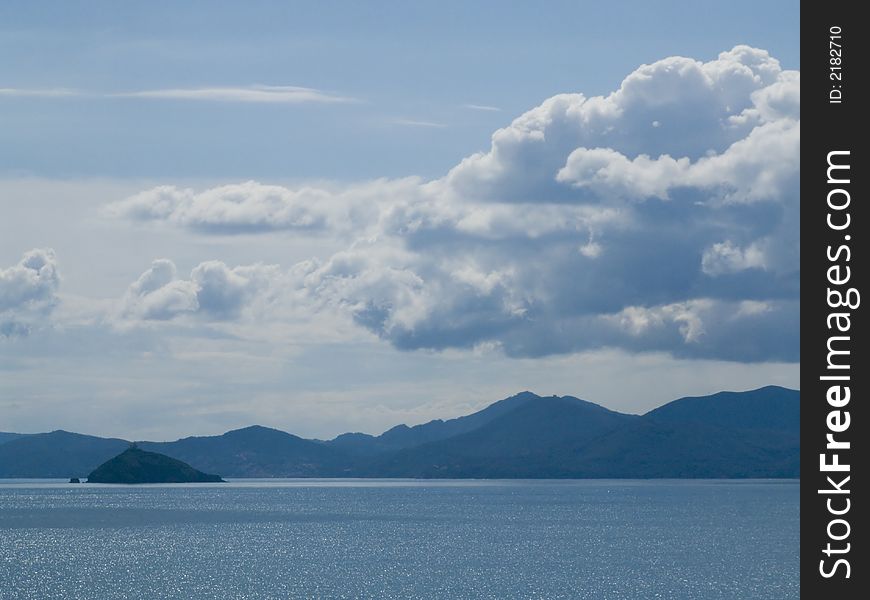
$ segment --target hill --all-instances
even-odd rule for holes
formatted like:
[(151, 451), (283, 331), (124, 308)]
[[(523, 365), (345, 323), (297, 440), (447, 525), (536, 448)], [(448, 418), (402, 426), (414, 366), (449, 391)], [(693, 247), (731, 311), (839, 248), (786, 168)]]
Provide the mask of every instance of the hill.
[(88, 475), (88, 483), (136, 484), (155, 483), (195, 483), (218, 482), (224, 481), (220, 476), (204, 473), (183, 462), (158, 453), (144, 451), (134, 446), (107, 461), (98, 467)]

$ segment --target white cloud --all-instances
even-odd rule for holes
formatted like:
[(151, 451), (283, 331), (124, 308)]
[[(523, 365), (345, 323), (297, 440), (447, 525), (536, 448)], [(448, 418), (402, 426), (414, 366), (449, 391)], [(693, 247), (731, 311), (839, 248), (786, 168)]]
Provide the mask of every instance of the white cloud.
[[(511, 125), (494, 133), (490, 151), (470, 156), (452, 170), (448, 178), (457, 191), (467, 197), (505, 201), (543, 202), (570, 199), (554, 182), (555, 175), (565, 164), (566, 157), (577, 148), (605, 148), (633, 159), (641, 155), (686, 157), (693, 161), (705, 156), (709, 150), (719, 153), (744, 137), (760, 119), (773, 116), (767, 112), (762, 116), (754, 102), (763, 100), (765, 96), (754, 94), (771, 86), (786, 86), (792, 98), (799, 84), (794, 73), (784, 74), (766, 51), (740, 46), (707, 63), (681, 57), (672, 57), (639, 68), (625, 79), (619, 89), (609, 95), (588, 98), (581, 94), (561, 94), (553, 97), (513, 121)], [(754, 113), (752, 122), (735, 123), (730, 119), (743, 116), (748, 112)], [(650, 127), (652, 122), (658, 122), (660, 127)]]
[(219, 261), (209, 261), (200, 264), (193, 269), (189, 279), (179, 279), (174, 263), (167, 259), (157, 259), (128, 289), (122, 301), (120, 315), (124, 321), (165, 321), (187, 315), (213, 320), (224, 320), (238, 318), (245, 309), (254, 305), (260, 295), (268, 289), (278, 272), (277, 267), (268, 265), (251, 265), (231, 268)]
[(54, 251), (50, 249), (35, 249), (26, 253), (18, 264), (5, 269), (0, 269), (0, 336), (8, 337), (28, 334), (31, 328), (43, 322), (51, 313), (59, 301), (57, 294), (60, 282), (60, 278)]
[(705, 194), (704, 201), (739, 202), (751, 202), (780, 199), (783, 195), (794, 191), (794, 182), (799, 170), (799, 149), (800, 131), (799, 122), (786, 118), (757, 126), (745, 138), (733, 143), (724, 153), (708, 155), (693, 162), (687, 157), (675, 159), (666, 154), (654, 159), (644, 153), (632, 159), (609, 148), (580, 148), (570, 153), (565, 167), (559, 170), (556, 180), (589, 190), (598, 196), (640, 200), (648, 198), (669, 199), (669, 191), (676, 189), (695, 188)]
[(714, 244), (703, 253), (702, 260), (702, 269), (704, 273), (712, 276), (729, 273), (734, 273), (751, 268), (765, 268), (765, 258), (763, 250), (756, 244), (751, 244), (744, 248), (734, 245), (729, 241)]
[(634, 336), (641, 336), (647, 333), (652, 329), (658, 329), (670, 326), (675, 326), (686, 343), (698, 342), (706, 332), (703, 315), (713, 309), (714, 303), (705, 299), (699, 299), (690, 301), (649, 308), (634, 306), (627, 307), (612, 317), (606, 317)]
[(415, 178), (391, 181), (378, 180), (348, 189), (329, 189), (307, 186), (294, 189), (251, 181), (198, 191), (172, 186), (158, 186), (109, 205), (106, 210), (108, 215), (137, 221), (165, 222), (203, 232), (228, 234), (286, 230), (316, 232), (327, 229), (339, 231), (363, 227), (378, 220), (379, 204), (384, 198), (418, 194), (419, 181)]
[(276, 229), (315, 229), (324, 227), (327, 211), (325, 205), (331, 201), (331, 195), (322, 190), (312, 189), (289, 190), (283, 187), (262, 185), (251, 181), (244, 183), (224, 186), (197, 193), (190, 189), (180, 189), (173, 186), (161, 186), (140, 193), (109, 207), (109, 212), (140, 220), (165, 220), (198, 229), (222, 231)]
[(195, 285), (190, 281), (177, 280), (177, 271), (174, 263), (167, 259), (158, 259), (153, 262), (151, 267), (140, 276), (128, 289), (124, 302), (124, 314), (137, 316), (145, 320), (167, 320), (185, 312), (195, 312), (198, 308)]
[(589, 149), (584, 148), (576, 150), (569, 155), (567, 163), (557, 174), (557, 181), (570, 183), (576, 187), (592, 189), (599, 197), (608, 194), (615, 198), (636, 199), (654, 198), (669, 199), (668, 190), (675, 185), (683, 183), (686, 179), (686, 172), (689, 166), (689, 158), (683, 158), (676, 160), (667, 155), (652, 159), (647, 155), (643, 154), (632, 160), (620, 153), (608, 148), (599, 148)]
[[(739, 46), (709, 62), (674, 56), (637, 69), (609, 96), (562, 94), (548, 99), (493, 134), (490, 150), (467, 157), (439, 180), (381, 180), (338, 188), (268, 186), (253, 182), (201, 191), (157, 188), (119, 202), (110, 210), (128, 219), (165, 222), (207, 233), (290, 230), (297, 234), (317, 233), (346, 241), (346, 250), (292, 266), (284, 272), (292, 300), (312, 310), (338, 310), (401, 349), (498, 347), (512, 356), (536, 356), (611, 347), (635, 351), (666, 351), (678, 356), (748, 360), (796, 360), (799, 280), (799, 73), (786, 71), (763, 50)], [(183, 285), (179, 282), (154, 299), (158, 306), (185, 306)], [(232, 277), (220, 286), (231, 305)]]

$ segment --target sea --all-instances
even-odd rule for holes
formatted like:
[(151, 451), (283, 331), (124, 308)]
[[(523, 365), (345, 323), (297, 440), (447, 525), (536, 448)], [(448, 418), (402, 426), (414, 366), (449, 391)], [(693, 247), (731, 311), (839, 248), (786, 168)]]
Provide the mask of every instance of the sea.
[(787, 599), (799, 597), (799, 481), (792, 480), (385, 480), (244, 479), (220, 484), (140, 485), (136, 486), (75, 484), (54, 480), (0, 480), (0, 599), (209, 599), (213, 598), (532, 599)]

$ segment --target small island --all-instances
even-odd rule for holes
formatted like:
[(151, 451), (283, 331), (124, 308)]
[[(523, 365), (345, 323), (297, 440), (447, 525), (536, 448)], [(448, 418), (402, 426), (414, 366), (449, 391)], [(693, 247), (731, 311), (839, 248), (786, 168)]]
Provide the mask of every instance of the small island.
[(118, 455), (99, 466), (88, 476), (87, 483), (135, 484), (158, 483), (200, 483), (221, 482), (225, 481), (219, 476), (202, 472), (181, 461), (162, 454), (142, 450), (134, 445)]

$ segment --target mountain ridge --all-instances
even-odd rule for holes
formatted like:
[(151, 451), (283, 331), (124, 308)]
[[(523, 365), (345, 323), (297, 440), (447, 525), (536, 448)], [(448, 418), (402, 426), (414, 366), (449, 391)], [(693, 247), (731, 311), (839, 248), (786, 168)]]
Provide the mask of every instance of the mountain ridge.
[[(276, 429), (257, 425), (231, 430), (219, 436), (192, 436), (165, 442), (135, 442), (144, 450), (161, 453), (206, 472), (217, 472), (229, 477), (443, 477), (459, 478), (614, 477), (648, 478), (669, 477), (799, 477), (799, 428), (800, 391), (767, 385), (759, 389), (680, 398), (640, 415), (617, 412), (573, 396), (540, 396), (527, 391), (506, 398), (468, 415), (411, 426), (398, 425), (377, 436), (350, 432), (325, 441), (307, 439)], [(19, 436), (0, 444), (0, 477), (70, 477), (83, 475), (131, 444), (118, 438), (101, 438), (57, 430), (49, 433)]]

